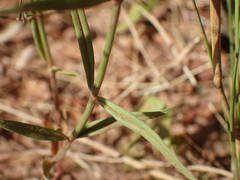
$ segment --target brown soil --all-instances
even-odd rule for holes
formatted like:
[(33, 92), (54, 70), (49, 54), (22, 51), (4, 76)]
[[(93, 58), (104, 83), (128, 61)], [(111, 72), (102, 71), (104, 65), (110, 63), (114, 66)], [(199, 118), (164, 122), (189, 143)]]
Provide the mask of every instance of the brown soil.
[[(149, 20), (144, 18), (134, 25), (140, 37), (140, 42), (136, 43), (136, 39), (129, 30), (117, 35), (105, 80), (101, 91), (101, 95), (116, 102), (129, 111), (134, 110), (143, 97), (151, 95), (158, 97), (169, 107), (175, 107), (172, 117), (171, 136), (174, 142), (174, 146), (181, 160), (187, 165), (199, 165), (215, 167), (221, 169), (229, 170), (230, 163), (229, 148), (226, 135), (218, 120), (218, 116), (222, 114), (221, 105), (222, 99), (212, 84), (212, 73), (205, 47), (203, 41), (200, 41), (201, 35), (195, 13), (190, 0), (170, 0), (163, 1), (150, 12), (160, 24), (169, 37), (169, 44), (167, 44), (165, 36), (157, 31)], [(0, 119), (8, 119), (42, 125), (38, 120), (46, 119), (48, 113), (53, 107), (49, 90), (48, 71), (45, 63), (37, 54), (35, 50), (29, 24), (20, 24), (11, 18), (0, 18)], [(79, 72), (79, 77), (74, 77), (59, 75), (58, 78), (61, 106), (67, 117), (67, 131), (69, 132), (81, 117), (88, 98), (88, 91), (84, 71), (69, 12), (50, 13), (45, 16), (46, 28), (51, 49), (56, 65), (62, 69)], [(142, 169), (119, 162), (111, 162), (106, 160), (102, 162), (94, 160), (95, 156), (107, 159), (112, 155), (82, 143), (77, 143), (71, 148), (75, 155), (84, 153), (90, 158), (77, 157), (69, 155), (63, 160), (62, 170), (66, 175), (61, 179), (74, 179), (90, 180), (94, 179), (103, 180), (143, 180), (154, 179), (153, 170), (167, 174), (178, 179), (184, 179), (179, 173), (166, 162), (162, 156), (158, 153), (145, 141), (141, 141), (135, 147), (135, 153), (129, 155), (137, 158), (137, 163), (145, 159), (160, 163), (164, 162), (162, 166), (151, 165), (147, 168)], [(51, 155), (49, 143), (32, 140), (0, 129), (0, 179), (4, 180), (35, 179), (41, 179), (41, 167), (42, 161)], [(99, 64), (112, 7), (111, 2), (86, 10), (93, 36), (96, 63)], [(122, 128), (117, 128), (91, 139), (116, 151), (121, 151), (123, 146), (128, 142), (132, 134), (129, 130)], [(208, 173), (197, 170), (193, 172), (199, 179), (206, 176), (210, 180), (229, 179), (213, 172)], [(206, 29), (209, 25), (208, 8), (208, 1), (202, 0), (199, 5)], [(106, 115), (101, 108), (97, 107), (91, 119), (94, 120)], [(228, 55), (223, 51), (224, 76), (228, 73)], [(0, 8), (10, 7), (15, 1), (0, 2)], [(6, 32), (15, 28), (16, 32), (1, 42), (3, 36), (6, 37)], [(144, 47), (147, 55), (144, 60), (143, 52), (139, 49), (139, 45)], [(149, 67), (147, 61), (154, 63), (153, 67)], [(30, 114), (35, 120), (25, 116)], [(125, 10), (129, 3), (125, 2)], [(125, 22), (121, 15), (121, 23)]]

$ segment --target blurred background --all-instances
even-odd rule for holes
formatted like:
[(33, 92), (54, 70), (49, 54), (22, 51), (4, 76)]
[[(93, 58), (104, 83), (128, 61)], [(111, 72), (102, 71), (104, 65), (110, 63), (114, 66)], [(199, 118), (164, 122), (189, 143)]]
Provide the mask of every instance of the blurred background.
[[(122, 11), (117, 35), (111, 56), (108, 70), (100, 94), (130, 111), (143, 110), (151, 111), (169, 109), (167, 115), (150, 123), (166, 142), (174, 148), (182, 161), (191, 168), (197, 177), (212, 180), (231, 179), (231, 175), (225, 172), (219, 174), (216, 169), (224, 169), (229, 170), (230, 164), (229, 146), (227, 140), (227, 136), (220, 124), (222, 120), (222, 104), (221, 99), (212, 83), (212, 71), (195, 12), (191, 0), (143, 0), (144, 8), (129, 0), (125, 0)], [(48, 78), (48, 71), (45, 63), (37, 54), (34, 46), (29, 23), (16, 20), (16, 14), (6, 17), (0, 18), (0, 115), (2, 119), (7, 119), (38, 124), (42, 125), (53, 105), (50, 98)], [(73, 145), (72, 150), (64, 159), (63, 164), (65, 174), (61, 179), (104, 180), (115, 180), (184, 179), (167, 161), (146, 142), (125, 128), (116, 128), (105, 133), (91, 138), (81, 140)], [(64, 111), (67, 118), (68, 131), (77, 123), (81, 116), (88, 98), (88, 90), (81, 58), (70, 15), (68, 11), (50, 12), (45, 15), (46, 29), (50, 46), (56, 66), (65, 70), (77, 72), (78, 76), (57, 75), (61, 100), (61, 107)], [(35, 141), (0, 129), (0, 179), (5, 180), (34, 179), (41, 179), (41, 162), (50, 155), (50, 144), (46, 142)], [(112, 4), (106, 3), (86, 10), (93, 38), (96, 63), (99, 63), (111, 14)], [(228, 43), (226, 23), (223, 20), (223, 49), (222, 53), (224, 74), (227, 74), (229, 65), (228, 58)], [(209, 0), (197, 0), (203, 22), (208, 33), (209, 23)], [(94, 111), (91, 121), (108, 115), (98, 106)], [(16, 4), (17, 0), (0, 1), (0, 9), (11, 7)], [(206, 172), (206, 167), (216, 167), (212, 169)]]

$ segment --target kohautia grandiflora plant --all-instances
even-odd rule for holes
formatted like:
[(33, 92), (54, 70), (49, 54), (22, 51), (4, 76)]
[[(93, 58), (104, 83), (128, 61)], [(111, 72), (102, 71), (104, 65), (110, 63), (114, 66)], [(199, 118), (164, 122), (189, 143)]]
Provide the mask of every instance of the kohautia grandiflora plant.
[[(175, 168), (187, 178), (191, 180), (196, 180), (192, 173), (183, 165), (171, 148), (166, 145), (158, 134), (149, 127), (144, 121), (150, 118), (162, 116), (165, 113), (159, 112), (136, 112), (132, 113), (125, 110), (107, 99), (98, 96), (102, 85), (107, 68), (115, 36), (119, 18), (122, 2), (122, 0), (31, 0), (11, 9), (0, 11), (0, 16), (5, 16), (11, 13), (22, 13), (31, 14), (31, 21), (34, 40), (39, 54), (47, 63), (48, 68), (52, 71), (51, 80), (52, 95), (55, 105), (55, 109), (61, 116), (61, 111), (58, 102), (57, 81), (56, 77), (58, 72), (54, 66), (53, 59), (50, 51), (44, 26), (43, 17), (42, 12), (49, 10), (70, 10), (74, 27), (76, 34), (83, 63), (90, 95), (85, 109), (81, 118), (74, 128), (70, 137), (68, 137), (62, 133), (57, 131), (37, 126), (6, 120), (0, 121), (1, 127), (14, 132), (37, 139), (55, 141), (68, 139), (62, 147), (58, 148), (56, 154), (50, 160), (44, 161), (43, 166), (44, 174), (46, 178), (51, 176), (50, 171), (53, 166), (60, 160), (62, 159), (71, 146), (75, 139), (91, 135), (96, 135), (102, 133), (110, 128), (115, 127), (116, 123), (124, 126), (139, 134), (155, 147)], [(94, 72), (95, 67), (94, 54), (90, 30), (84, 8), (88, 8), (108, 1), (113, 5), (110, 26), (109, 30), (107, 34), (103, 52), (97, 72)], [(100, 105), (113, 117), (89, 122), (88, 121), (93, 110), (96, 105)], [(56, 119), (57, 128), (61, 128), (61, 120)], [(23, 127), (24, 131), (18, 129)]]

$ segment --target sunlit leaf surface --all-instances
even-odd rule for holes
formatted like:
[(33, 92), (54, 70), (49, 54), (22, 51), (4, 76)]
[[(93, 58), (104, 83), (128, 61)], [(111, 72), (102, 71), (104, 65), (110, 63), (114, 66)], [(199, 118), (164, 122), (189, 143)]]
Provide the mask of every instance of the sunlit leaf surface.
[(0, 11), (0, 15), (7, 15), (12, 13), (16, 13), (24, 11), (36, 11), (55, 10), (64, 10), (82, 8), (86, 8), (97, 5), (104, 2), (108, 1), (110, 0), (39, 0), (39, 1), (28, 3), (26, 3), (19, 7), (15, 7), (11, 9)]
[(0, 120), (0, 128), (10, 131), (14, 133), (18, 133), (18, 134), (26, 136), (34, 139), (41, 140), (59, 141), (67, 139), (67, 137), (63, 134), (57, 131), (51, 129), (45, 128), (35, 125), (28, 124), (15, 121), (5, 120)]
[(99, 102), (107, 112), (108, 112), (117, 120), (123, 125), (144, 137), (147, 141), (153, 145), (158, 151), (160, 151), (167, 160), (172, 163), (173, 166), (186, 177), (191, 180), (196, 180), (196, 179), (192, 174), (180, 161), (177, 157), (175, 153), (164, 143), (160, 136), (149, 127), (146, 124), (131, 113), (127, 111), (115, 104), (101, 97), (97, 97)]

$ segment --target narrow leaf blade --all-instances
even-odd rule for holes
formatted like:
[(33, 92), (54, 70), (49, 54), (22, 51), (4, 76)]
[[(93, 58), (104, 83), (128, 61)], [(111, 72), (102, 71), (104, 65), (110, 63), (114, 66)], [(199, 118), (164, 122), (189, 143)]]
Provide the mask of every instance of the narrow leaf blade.
[(122, 108), (111, 102), (101, 97), (98, 97), (98, 102), (102, 105), (104, 109), (108, 112), (117, 120), (123, 125), (137, 133), (144, 137), (147, 140), (159, 151), (163, 154), (165, 158), (171, 162), (174, 167), (186, 177), (191, 180), (196, 180), (196, 179), (192, 174), (180, 161), (177, 157), (175, 153), (168, 147), (165, 144), (161, 138), (150, 128), (142, 121), (137, 118), (132, 113), (128, 112)]
[(85, 14), (83, 10), (72, 10), (71, 12), (73, 24), (74, 24), (75, 33), (77, 37), (78, 42), (83, 62), (84, 68), (86, 75), (88, 86), (91, 89), (93, 85), (94, 79), (94, 59), (92, 45), (92, 41), (90, 35), (90, 31), (87, 22), (87, 18), (86, 20)]
[(10, 131), (14, 133), (17, 133), (21, 135), (29, 137), (34, 139), (41, 140), (59, 141), (66, 140), (67, 138), (65, 135), (57, 131), (51, 129), (45, 128), (35, 125), (28, 124), (15, 121), (5, 120), (0, 120), (0, 128)]
[(0, 11), (0, 16), (3, 15), (7, 15), (12, 13), (16, 13), (26, 11), (36, 11), (55, 10), (64, 10), (82, 8), (86, 8), (97, 5), (104, 2), (108, 1), (110, 0), (39, 0), (39, 1), (28, 3), (23, 4), (22, 6), (13, 8), (11, 9)]
[[(111, 117), (107, 118), (96, 120), (86, 124), (85, 130), (84, 128), (79, 135), (79, 137), (93, 136), (96, 135), (101, 134), (111, 129), (121, 126), (121, 125), (114, 117)], [(165, 115), (166, 114), (160, 111), (156, 111), (154, 112), (133, 112), (134, 115), (140, 119), (138, 120), (144, 121), (161, 117)]]
[(79, 73), (75, 71), (70, 71), (60, 70), (56, 72), (58, 73), (56, 74), (59, 74), (69, 76), (73, 76), (74, 77), (79, 76)]

